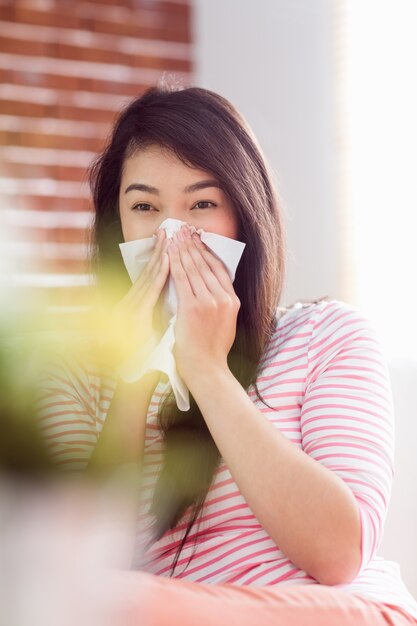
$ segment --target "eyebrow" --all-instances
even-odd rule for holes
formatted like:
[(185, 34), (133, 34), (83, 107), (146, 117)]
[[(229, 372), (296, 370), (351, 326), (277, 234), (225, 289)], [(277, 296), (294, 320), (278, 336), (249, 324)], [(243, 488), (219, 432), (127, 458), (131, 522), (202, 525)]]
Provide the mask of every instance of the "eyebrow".
[[(186, 187), (183, 190), (184, 193), (192, 193), (192, 192), (211, 187), (215, 187), (221, 189), (223, 189), (219, 182), (213, 179), (214, 180), (203, 180)], [(159, 191), (157, 188), (147, 185), (139, 183), (134, 183), (125, 188), (125, 194), (132, 190), (136, 190), (145, 192), (157, 195), (159, 195)]]

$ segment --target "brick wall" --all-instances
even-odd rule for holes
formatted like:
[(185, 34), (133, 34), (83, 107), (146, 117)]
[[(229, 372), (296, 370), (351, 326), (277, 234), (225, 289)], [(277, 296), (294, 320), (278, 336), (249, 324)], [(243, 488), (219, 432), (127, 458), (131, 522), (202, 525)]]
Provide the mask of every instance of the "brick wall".
[(50, 310), (77, 310), (86, 303), (90, 280), (87, 268), (87, 234), (92, 215), (86, 180), (86, 168), (103, 145), (116, 113), (129, 98), (139, 94), (166, 72), (174, 73), (185, 84), (191, 82), (192, 58), (190, 13), (192, 0), (24, 0), (7, 1), (0, 0), (0, 206), (3, 247), (12, 269), (17, 269), (12, 281), (28, 294), (40, 295)]

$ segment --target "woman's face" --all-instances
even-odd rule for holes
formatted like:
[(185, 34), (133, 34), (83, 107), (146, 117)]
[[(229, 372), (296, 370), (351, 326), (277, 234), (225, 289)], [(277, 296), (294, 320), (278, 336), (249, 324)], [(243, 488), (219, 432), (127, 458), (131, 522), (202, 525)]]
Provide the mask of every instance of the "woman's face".
[(238, 238), (238, 224), (234, 210), (226, 195), (212, 175), (202, 170), (189, 167), (179, 160), (174, 153), (156, 145), (139, 151), (125, 160), (119, 194), (119, 206), (122, 229), (125, 242), (150, 237), (155, 234), (160, 224), (168, 218), (178, 219), (195, 227), (234, 239)]

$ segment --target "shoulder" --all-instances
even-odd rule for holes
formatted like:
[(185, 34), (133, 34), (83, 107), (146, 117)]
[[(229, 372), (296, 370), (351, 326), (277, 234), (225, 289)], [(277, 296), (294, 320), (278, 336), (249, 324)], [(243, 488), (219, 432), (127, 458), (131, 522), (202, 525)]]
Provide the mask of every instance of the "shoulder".
[(297, 303), (285, 311), (283, 315), (278, 314), (274, 341), (279, 350), (288, 347), (299, 352), (302, 350), (306, 361), (307, 373), (306, 385), (310, 385), (324, 372), (352, 377), (367, 376), (385, 386), (389, 386), (389, 375), (385, 348), (371, 319), (357, 307), (339, 300), (322, 300), (312, 303)]
[(370, 319), (358, 308), (340, 300), (322, 299), (314, 302), (297, 302), (287, 307), (278, 307), (276, 312), (274, 328), (265, 355), (266, 359), (284, 351), (299, 359), (304, 359), (309, 362), (320, 360), (322, 363), (339, 352), (346, 350), (349, 345), (352, 350), (360, 346), (383, 353), (380, 340)]
[(278, 307), (275, 318), (275, 338), (285, 334), (290, 336), (301, 332), (309, 332), (311, 340), (318, 336), (332, 335), (340, 331), (361, 329), (371, 334), (375, 332), (371, 321), (360, 309), (343, 301), (322, 299), (314, 302), (297, 302), (288, 307)]
[(41, 358), (40, 377), (44, 388), (52, 389), (66, 393), (84, 400), (91, 401), (95, 390), (99, 389), (103, 384), (109, 385), (114, 377), (111, 371), (107, 368), (103, 368), (98, 357), (98, 352), (96, 344), (90, 341), (82, 341), (76, 338), (71, 339), (65, 338), (48, 346)]

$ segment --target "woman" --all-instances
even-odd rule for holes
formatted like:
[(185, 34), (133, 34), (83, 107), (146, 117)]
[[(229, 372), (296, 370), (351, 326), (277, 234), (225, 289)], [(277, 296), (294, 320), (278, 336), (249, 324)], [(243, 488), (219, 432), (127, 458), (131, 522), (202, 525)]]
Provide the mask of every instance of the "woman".
[[(372, 327), (356, 309), (341, 302), (324, 300), (278, 308), (284, 277), (284, 234), (279, 204), (264, 157), (247, 123), (228, 101), (207, 89), (157, 86), (132, 102), (120, 115), (108, 145), (90, 171), (95, 210), (96, 272), (102, 289), (112, 286), (111, 333), (119, 351), (99, 367), (96, 362), (64, 365), (60, 374), (45, 381), (46, 400), (42, 418), (56, 461), (69, 470), (107, 471), (124, 463), (142, 463), (138, 540), (132, 571), (119, 575), (126, 592), (126, 620), (140, 618), (143, 624), (216, 624), (227, 619), (240, 624), (371, 624), (417, 624), (417, 605), (401, 581), (397, 566), (376, 556), (389, 499), (393, 468), (392, 400), (386, 366)], [(166, 377), (153, 370), (132, 384), (119, 379), (116, 366), (133, 351), (146, 346), (152, 333), (163, 334), (162, 297), (168, 276), (172, 276), (179, 301), (175, 330), (175, 362), (190, 393), (190, 411), (179, 411)], [(155, 250), (145, 270), (130, 287), (117, 244), (156, 236)], [(233, 284), (222, 262), (201, 241), (196, 228), (246, 243)], [(187, 223), (171, 241), (159, 227), (169, 217)]]

